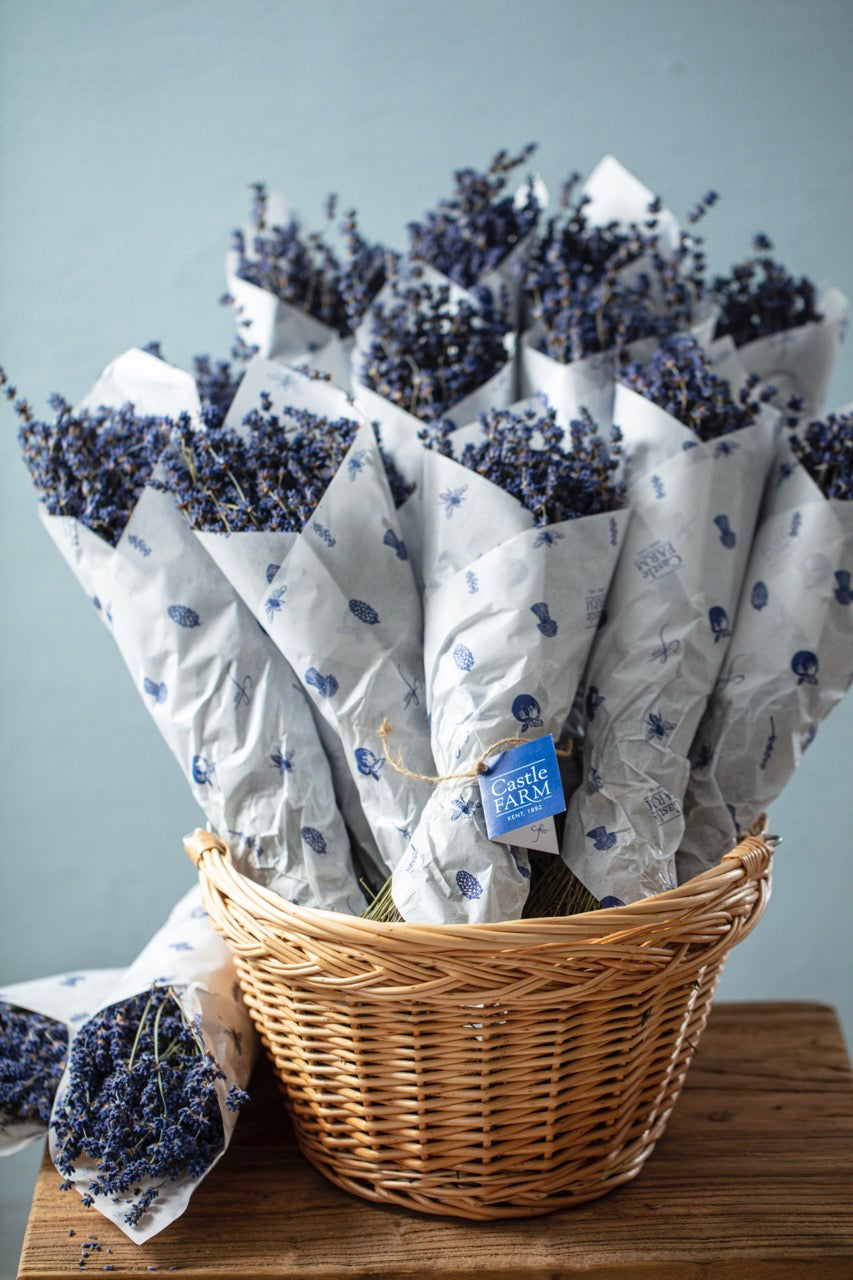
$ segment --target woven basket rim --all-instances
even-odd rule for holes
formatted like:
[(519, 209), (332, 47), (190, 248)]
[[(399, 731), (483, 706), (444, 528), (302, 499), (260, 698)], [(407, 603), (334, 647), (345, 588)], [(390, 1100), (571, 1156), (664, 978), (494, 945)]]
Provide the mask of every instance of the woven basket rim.
[(371, 920), (318, 908), (296, 905), (248, 878), (234, 867), (226, 842), (201, 827), (184, 838), (184, 847), (203, 880), (207, 879), (256, 919), (280, 929), (293, 928), (326, 940), (357, 946), (376, 944), (449, 949), (543, 947), (585, 941), (597, 947), (628, 941), (635, 934), (650, 940), (659, 930), (662, 934), (719, 900), (721, 907), (737, 887), (764, 876), (772, 858), (774, 838), (767, 836), (761, 823), (715, 866), (679, 886), (623, 906), (603, 908), (570, 916), (527, 918), (489, 923), (431, 924)]

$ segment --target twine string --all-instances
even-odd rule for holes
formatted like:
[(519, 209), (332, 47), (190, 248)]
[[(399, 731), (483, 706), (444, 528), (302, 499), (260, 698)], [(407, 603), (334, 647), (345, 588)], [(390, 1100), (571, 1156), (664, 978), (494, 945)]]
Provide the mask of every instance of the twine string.
[[(485, 764), (488, 758), (505, 748), (512, 746), (522, 745), (529, 740), (517, 735), (505, 737), (489, 745), (470, 769), (442, 775), (428, 775), (415, 772), (407, 768), (403, 761), (401, 751), (395, 758), (390, 751), (387, 741), (394, 730), (386, 716), (378, 727), (378, 731), (386, 760), (396, 772), (412, 780), (428, 782), (437, 785), (445, 782), (470, 779), (475, 781), (479, 776), (489, 772), (489, 767)], [(570, 742), (567, 748), (555, 747), (556, 756), (568, 759), (572, 755), (574, 743)]]

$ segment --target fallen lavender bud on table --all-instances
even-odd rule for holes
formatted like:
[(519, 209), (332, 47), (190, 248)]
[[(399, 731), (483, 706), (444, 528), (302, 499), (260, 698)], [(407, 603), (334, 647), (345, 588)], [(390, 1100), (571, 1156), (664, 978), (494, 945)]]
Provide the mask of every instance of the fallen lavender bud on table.
[[(203, 1177), (225, 1143), (217, 1084), (226, 1076), (207, 1051), (196, 1023), (186, 1016), (171, 986), (157, 986), (103, 1010), (87, 1022), (74, 1040), (70, 1056), (68, 1085), (52, 1119), (58, 1171), (68, 1180), (81, 1167), (92, 1171), (82, 1203), (92, 1206), (95, 1195), (119, 1199), (125, 1205), (124, 1222), (136, 1228), (159, 1195), (163, 1183)], [(247, 1093), (232, 1083), (225, 1095), (225, 1106), (233, 1112), (250, 1100)], [(64, 1181), (62, 1189), (70, 1189), (72, 1182)]]

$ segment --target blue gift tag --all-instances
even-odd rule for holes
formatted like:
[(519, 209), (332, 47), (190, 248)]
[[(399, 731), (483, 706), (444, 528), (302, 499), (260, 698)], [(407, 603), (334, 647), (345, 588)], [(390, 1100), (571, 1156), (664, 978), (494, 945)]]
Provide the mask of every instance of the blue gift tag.
[(552, 852), (558, 852), (552, 817), (566, 809), (553, 737), (547, 734), (486, 759), (488, 771), (480, 776), (479, 783), (487, 832), (490, 839), (527, 848), (540, 848)]

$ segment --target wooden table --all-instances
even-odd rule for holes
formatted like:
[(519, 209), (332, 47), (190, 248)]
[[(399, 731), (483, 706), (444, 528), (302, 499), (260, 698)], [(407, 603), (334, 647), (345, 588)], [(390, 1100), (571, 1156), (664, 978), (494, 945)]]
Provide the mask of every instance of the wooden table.
[[(105, 1264), (124, 1278), (174, 1272), (186, 1280), (268, 1277), (307, 1280), (468, 1280), (473, 1276), (504, 1280), (688, 1280), (843, 1280), (853, 1275), (853, 1077), (834, 1011), (812, 1003), (721, 1004), (715, 1008), (667, 1132), (637, 1179), (596, 1202), (546, 1217), (486, 1225), (421, 1215), (352, 1198), (326, 1182), (300, 1155), (265, 1066), (255, 1075), (255, 1101), (240, 1120), (231, 1150), (199, 1188), (185, 1216), (145, 1246), (136, 1246), (93, 1210), (83, 1210), (75, 1194), (59, 1191), (57, 1174), (46, 1157), (38, 1176), (18, 1277), (103, 1276)], [(94, 1235), (102, 1248), (80, 1269), (81, 1243)]]

